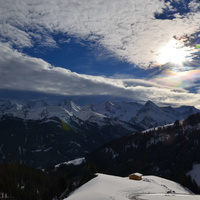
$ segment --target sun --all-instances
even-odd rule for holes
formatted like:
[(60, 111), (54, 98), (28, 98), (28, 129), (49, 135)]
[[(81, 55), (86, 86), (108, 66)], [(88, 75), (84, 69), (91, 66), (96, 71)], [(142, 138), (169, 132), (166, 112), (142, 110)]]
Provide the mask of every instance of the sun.
[(167, 44), (167, 45), (162, 48), (161, 48), (160, 52), (158, 56), (159, 63), (162, 65), (168, 63), (172, 63), (177, 65), (181, 65), (187, 60), (188, 60), (191, 54), (189, 47), (184, 47), (184, 46), (180, 41), (173, 39)]

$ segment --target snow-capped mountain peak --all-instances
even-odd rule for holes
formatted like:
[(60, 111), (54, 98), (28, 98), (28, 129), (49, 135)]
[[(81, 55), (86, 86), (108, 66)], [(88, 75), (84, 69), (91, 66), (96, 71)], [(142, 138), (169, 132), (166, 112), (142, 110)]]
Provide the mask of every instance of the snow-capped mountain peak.
[(0, 103), (0, 117), (4, 115), (7, 115), (24, 119), (29, 120), (38, 120), (46, 118), (51, 118), (56, 117), (60, 119), (61, 121), (63, 120), (68, 121), (70, 117), (80, 118), (78, 119), (85, 121), (89, 120), (89, 121), (97, 123), (102, 123), (107, 116), (104, 115), (100, 113), (94, 112), (91, 106), (86, 106), (82, 107), (77, 105), (72, 101), (70, 101), (66, 99), (66, 100), (62, 102), (57, 105), (50, 105), (44, 101), (42, 100), (31, 101), (29, 100), (1, 100)]
[(72, 101), (70, 101), (66, 99), (67, 100), (64, 100), (61, 104), (60, 102), (59, 106), (64, 108), (68, 110), (70, 112), (77, 112), (81, 111), (81, 107), (77, 105)]
[(183, 106), (176, 108), (172, 108), (171, 106), (165, 107), (160, 107), (150, 101), (147, 101), (141, 108), (133, 118), (132, 116), (131, 122), (134, 123), (139, 124), (146, 129), (164, 125), (169, 124), (177, 120), (181, 120), (187, 118), (188, 116), (196, 113), (200, 111), (195, 108), (190, 106)]
[(135, 116), (138, 111), (142, 106), (142, 104), (131, 102), (130, 103), (124, 102), (104, 102), (99, 104), (95, 106), (94, 107), (94, 111), (102, 114), (107, 116), (111, 118), (117, 119), (119, 120), (128, 122), (134, 116)]
[(155, 110), (155, 111), (159, 110), (159, 107), (151, 101), (149, 100), (142, 106), (144, 107), (140, 108), (145, 110), (148, 109)]
[(62, 120), (64, 119), (68, 119), (73, 116), (81, 120), (85, 121), (89, 120), (89, 121), (102, 124), (103, 121), (108, 121), (108, 119), (112, 121), (121, 121), (130, 123), (135, 126), (136, 125), (143, 129), (148, 129), (153, 127), (160, 126), (174, 122), (176, 120), (180, 120), (198, 112), (198, 110), (191, 106), (182, 106), (178, 108), (166, 107), (160, 107), (155, 104), (149, 100), (143, 105), (138, 103), (130, 102), (103, 102), (97, 105), (80, 106), (70, 100), (65, 100), (57, 105), (51, 105), (47, 103), (43, 100), (27, 100), (24, 99), (20, 100), (0, 100), (0, 116), (7, 115), (25, 119), (41, 119), (45, 118), (56, 117)]

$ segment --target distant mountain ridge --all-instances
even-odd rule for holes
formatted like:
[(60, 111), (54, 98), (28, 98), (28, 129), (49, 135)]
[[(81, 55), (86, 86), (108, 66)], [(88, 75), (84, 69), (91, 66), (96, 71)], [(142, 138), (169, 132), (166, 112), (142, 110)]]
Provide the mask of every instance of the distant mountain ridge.
[(24, 119), (31, 120), (40, 120), (46, 118), (56, 117), (62, 120), (64, 119), (68, 119), (73, 116), (79, 118), (80, 120), (94, 122), (98, 123), (99, 122), (112, 119), (112, 120), (119, 121), (127, 122), (142, 127), (140, 128), (146, 129), (167, 124), (172, 123), (176, 120), (186, 119), (188, 116), (199, 112), (199, 110), (192, 106), (183, 106), (176, 108), (172, 108), (171, 106), (165, 107), (160, 107), (148, 100), (144, 105), (138, 103), (132, 102), (103, 102), (97, 105), (90, 105), (82, 106), (76, 105), (73, 101), (65, 100), (57, 105), (51, 105), (47, 103), (43, 100), (34, 101), (26, 100), (0, 100), (0, 116), (7, 115)]
[(181, 120), (186, 118), (190, 115), (197, 113), (199, 110), (192, 106), (183, 106), (176, 108), (170, 107), (172, 106), (164, 107), (160, 107), (155, 104), (149, 100), (143, 105), (138, 103), (130, 102), (129, 103), (125, 102), (104, 102), (99, 104), (93, 108), (96, 112), (100, 113), (108, 117), (128, 122), (134, 124), (136, 124), (144, 129), (165, 125), (171, 123), (172, 123), (176, 120)]
[(67, 119), (73, 116), (80, 118), (82, 120), (87, 120), (94, 115), (95, 117), (95, 115), (99, 117), (105, 118), (107, 117), (96, 113), (89, 109), (85, 110), (79, 106), (74, 103), (75, 102), (65, 100), (57, 105), (51, 105), (47, 103), (44, 101), (38, 101), (18, 100), (11, 101), (9, 100), (0, 100), (0, 116), (7, 115), (24, 119), (31, 120), (40, 120), (46, 118), (56, 117), (62, 120), (62, 119), (66, 118)]

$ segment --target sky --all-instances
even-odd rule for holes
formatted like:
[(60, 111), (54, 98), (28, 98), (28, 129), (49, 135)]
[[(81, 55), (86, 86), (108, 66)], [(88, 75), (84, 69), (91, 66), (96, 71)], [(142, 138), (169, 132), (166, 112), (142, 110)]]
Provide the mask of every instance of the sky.
[(137, 102), (143, 102), (150, 100), (159, 105), (170, 105), (174, 106), (187, 105), (194, 106), (200, 109), (200, 1), (194, 0), (95, 0), (0, 0), (0, 98), (29, 98), (33, 99), (42, 98), (52, 99), (61, 97), (70, 98), (80, 103), (90, 103), (105, 100), (123, 100)]

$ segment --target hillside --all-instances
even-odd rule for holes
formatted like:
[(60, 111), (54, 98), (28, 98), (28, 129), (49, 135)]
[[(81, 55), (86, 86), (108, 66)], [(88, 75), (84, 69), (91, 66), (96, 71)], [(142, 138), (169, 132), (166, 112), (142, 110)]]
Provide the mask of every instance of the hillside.
[[(126, 176), (133, 171), (139, 171), (144, 174), (152, 174), (168, 178), (177, 182), (184, 183), (188, 182), (186, 175), (192, 168), (194, 164), (200, 163), (200, 113), (191, 116), (182, 122), (178, 121), (171, 125), (162, 127), (154, 128), (140, 133), (136, 133), (129, 136), (125, 136), (119, 139), (113, 141), (88, 154), (86, 160), (95, 163), (99, 172), (117, 175)], [(198, 188), (196, 192), (200, 192)]]
[(29, 100), (23, 99), (21, 100), (0, 100), (0, 161), (4, 163), (18, 163), (30, 166), (36, 168), (43, 168), (60, 163), (69, 161), (80, 157), (84, 157), (85, 154), (106, 143), (112, 140), (159, 125), (165, 125), (175, 119), (181, 119), (186, 116), (199, 111), (192, 106), (185, 106), (177, 108), (167, 107), (160, 107), (148, 100), (144, 105), (132, 102), (104, 102), (96, 106), (92, 105), (80, 106), (69, 100), (65, 100), (57, 104), (52, 104), (48, 103), (43, 100)]
[[(68, 188), (66, 194), (92, 178), (97, 169), (98, 172), (115, 175), (126, 176), (133, 171), (139, 171), (144, 174), (152, 174), (174, 180), (190, 188), (193, 192), (198, 193), (200, 192), (199, 188), (194, 180), (198, 171), (196, 168), (200, 162), (200, 113), (189, 116), (186, 120), (181, 121), (177, 120), (171, 125), (166, 125), (166, 123), (173, 120), (199, 111), (193, 107), (185, 106), (177, 108), (165, 107), (160, 107), (149, 101), (142, 106), (136, 103), (112, 103), (106, 104), (102, 103), (98, 111), (92, 106), (87, 106), (81, 107), (70, 101), (64, 101), (57, 105), (50, 105), (43, 101), (30, 101), (26, 100), (16, 101), (5, 101), (0, 101), (0, 161), (3, 163), (16, 163), (40, 169), (44, 168), (50, 173), (60, 175), (65, 175), (68, 179)], [(177, 190), (166, 189), (168, 190), (156, 190), (156, 197), (162, 194), (162, 198), (165, 198), (164, 193)], [(143, 181), (147, 184), (154, 184), (157, 180), (146, 177)], [(145, 191), (142, 189), (142, 198), (146, 199), (154, 198), (155, 194), (145, 196)], [(135, 199), (135, 192), (132, 197), (129, 189), (123, 188), (129, 191), (127, 194), (130, 199)], [(114, 190), (110, 197), (117, 199), (113, 192), (121, 193)], [(107, 112), (104, 113), (103, 105), (106, 105)], [(157, 124), (165, 124), (164, 126), (154, 127)], [(102, 183), (106, 185), (105, 181), (110, 181), (105, 179)], [(14, 194), (12, 189), (8, 194)], [(151, 129), (144, 130), (144, 126)], [(128, 183), (123, 183), (129, 188)], [(170, 117), (166, 117), (167, 112)], [(183, 193), (183, 197), (188, 194)], [(5, 178), (9, 178), (8, 174)], [(187, 176), (191, 174), (191, 178)], [(121, 187), (120, 184), (116, 188)]]
[(143, 176), (142, 181), (130, 180), (128, 178), (124, 178), (120, 177), (107, 175), (103, 174), (98, 174), (98, 176), (79, 188), (69, 196), (66, 200), (112, 200), (126, 200), (130, 199), (157, 200), (173, 199), (174, 200), (185, 200), (186, 198), (189, 200), (196, 200), (200, 198), (200, 195), (193, 195), (190, 191), (178, 184), (172, 181), (158, 177), (154, 176)]

